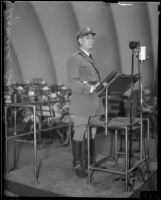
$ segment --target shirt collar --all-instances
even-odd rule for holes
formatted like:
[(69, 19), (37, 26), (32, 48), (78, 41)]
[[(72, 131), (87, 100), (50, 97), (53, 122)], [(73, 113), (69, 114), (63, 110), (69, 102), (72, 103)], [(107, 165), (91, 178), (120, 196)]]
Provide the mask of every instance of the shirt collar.
[(88, 56), (91, 54), (85, 50), (81, 48), (80, 49)]

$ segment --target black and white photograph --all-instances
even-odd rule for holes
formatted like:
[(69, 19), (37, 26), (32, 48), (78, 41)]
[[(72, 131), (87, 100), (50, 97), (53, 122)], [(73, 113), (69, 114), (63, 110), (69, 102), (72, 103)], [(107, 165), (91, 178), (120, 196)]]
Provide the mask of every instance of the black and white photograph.
[(159, 199), (157, 179), (158, 169), (158, 79), (159, 53), (160, 49), (159, 42), (160, 2), (118, 1), (2, 1), (1, 28), (2, 53), (1, 82), (1, 123), (3, 127), (1, 131), (1, 175), (2, 183), (1, 197), (65, 197), (94, 198), (144, 198)]

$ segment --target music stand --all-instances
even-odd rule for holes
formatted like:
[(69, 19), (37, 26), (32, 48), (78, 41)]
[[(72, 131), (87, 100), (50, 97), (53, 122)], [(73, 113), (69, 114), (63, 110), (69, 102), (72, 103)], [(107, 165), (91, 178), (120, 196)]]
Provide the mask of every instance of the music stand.
[[(105, 96), (105, 135), (107, 135), (108, 113), (108, 95), (123, 95), (131, 86), (132, 80), (132, 76), (130, 75), (125, 74), (121, 73), (117, 70), (113, 70), (98, 86), (95, 91), (96, 91), (99, 97)], [(139, 75), (137, 74), (133, 76), (133, 82), (136, 83), (139, 79)]]

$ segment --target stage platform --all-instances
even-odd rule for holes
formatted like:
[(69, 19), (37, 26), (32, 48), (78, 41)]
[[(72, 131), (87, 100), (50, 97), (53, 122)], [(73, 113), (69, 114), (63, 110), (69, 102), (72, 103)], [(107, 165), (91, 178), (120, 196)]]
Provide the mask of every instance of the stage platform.
[[(69, 147), (64, 147), (60, 146), (60, 142), (56, 139), (52, 144), (48, 144), (44, 139), (43, 144), (43, 148), (38, 150), (39, 175), (38, 178), (39, 183), (34, 184), (34, 175), (33, 154), (33, 150), (32, 145), (28, 144), (18, 144), (19, 153), (18, 168), (10, 171), (8, 175), (5, 178), (5, 189), (13, 193), (5, 193), (6, 196), (17, 196), (46, 196), (50, 196), (57, 197), (55, 196), (76, 197), (95, 197), (118, 198), (129, 198), (136, 192), (140, 190), (145, 184), (149, 184), (148, 179), (144, 182), (140, 180), (136, 180), (132, 191), (125, 192), (125, 180), (117, 180), (120, 175), (104, 172), (94, 172), (92, 184), (88, 184), (88, 178), (79, 178), (74, 175), (72, 169), (72, 155), (71, 151)], [(97, 135), (96, 145), (97, 147), (97, 158), (98, 160), (106, 154), (107, 155), (109, 151), (109, 138), (102, 133)], [(150, 162), (151, 178), (155, 175), (156, 180), (157, 165), (157, 161), (155, 152), (156, 150), (155, 140), (151, 138), (150, 146), (154, 150), (150, 149), (150, 153), (151, 157)], [(123, 168), (123, 158), (119, 158), (120, 165), (119, 166)], [(12, 155), (13, 144), (11, 142), (9, 155)], [(113, 166), (113, 162), (109, 160), (105, 164)], [(10, 169), (12, 164), (13, 158), (10, 158)], [(154, 190), (156, 190), (156, 183)], [(137, 149), (137, 143), (136, 146)]]

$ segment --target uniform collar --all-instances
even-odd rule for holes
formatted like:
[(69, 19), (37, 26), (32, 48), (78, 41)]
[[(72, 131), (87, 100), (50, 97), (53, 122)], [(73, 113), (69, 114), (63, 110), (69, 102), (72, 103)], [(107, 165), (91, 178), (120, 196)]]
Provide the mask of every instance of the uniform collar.
[(88, 56), (91, 54), (85, 50), (81, 48), (79, 49), (82, 51)]

